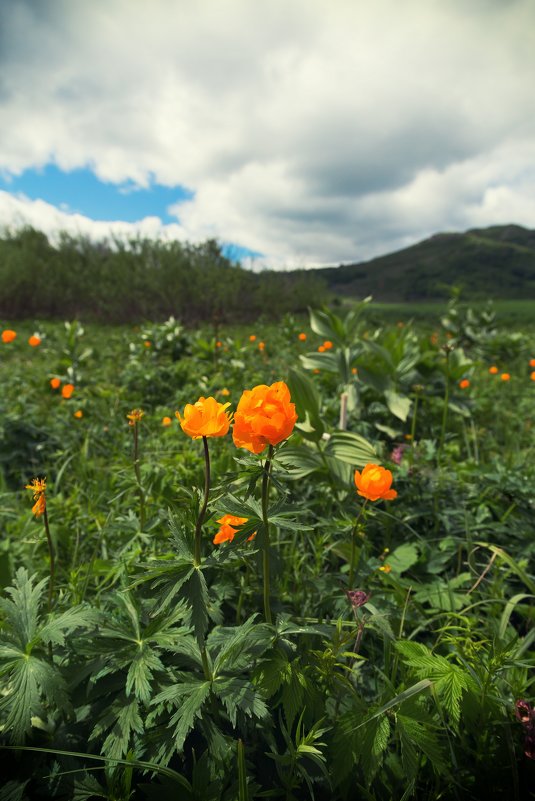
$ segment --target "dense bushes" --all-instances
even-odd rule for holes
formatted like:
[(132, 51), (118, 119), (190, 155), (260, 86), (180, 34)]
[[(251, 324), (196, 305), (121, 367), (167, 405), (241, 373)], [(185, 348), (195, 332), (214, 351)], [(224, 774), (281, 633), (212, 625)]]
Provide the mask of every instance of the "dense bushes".
[(63, 234), (58, 245), (54, 247), (44, 234), (31, 228), (25, 228), (0, 238), (0, 315), (12, 319), (34, 317), (51, 319), (80, 318), (113, 323), (134, 322), (144, 319), (161, 320), (173, 315), (188, 323), (203, 321), (218, 323), (253, 320), (262, 314), (272, 317), (305, 310), (307, 306), (320, 302), (324, 284), (318, 277), (306, 272), (283, 273), (267, 272), (256, 274), (243, 269), (226, 258), (217, 242), (210, 240), (198, 245), (137, 239), (128, 242), (96, 243), (86, 238)]

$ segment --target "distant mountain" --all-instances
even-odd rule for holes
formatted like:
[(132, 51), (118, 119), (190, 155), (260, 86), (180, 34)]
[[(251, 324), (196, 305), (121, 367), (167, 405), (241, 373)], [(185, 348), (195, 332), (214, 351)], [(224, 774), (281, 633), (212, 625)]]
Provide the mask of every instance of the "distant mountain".
[(535, 299), (535, 231), (513, 224), (470, 230), (464, 233), (439, 233), (417, 244), (399, 251), (364, 262), (316, 270), (326, 280), (330, 290), (340, 295), (363, 297), (369, 295), (380, 301), (409, 301), (442, 299), (449, 297), (449, 288), (453, 285), (461, 286), (463, 299), (511, 298)]

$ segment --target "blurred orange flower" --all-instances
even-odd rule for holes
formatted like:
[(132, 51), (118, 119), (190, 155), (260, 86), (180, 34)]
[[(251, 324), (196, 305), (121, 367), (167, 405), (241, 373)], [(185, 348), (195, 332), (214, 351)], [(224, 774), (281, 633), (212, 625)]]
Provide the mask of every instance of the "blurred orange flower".
[(368, 463), (363, 469), (361, 474), (358, 470), (355, 471), (354, 478), (355, 484), (359, 495), (371, 501), (375, 501), (380, 499), (391, 500), (397, 497), (397, 492), (391, 488), (392, 480), (392, 475), (391, 471), (382, 467), (372, 463)]
[[(248, 521), (248, 518), (235, 516), (230, 514), (226, 514), (221, 518), (216, 521), (221, 524), (219, 530), (214, 537), (213, 542), (215, 544), (220, 544), (226, 541), (232, 541), (239, 527)], [(248, 539), (248, 541), (252, 540), (257, 532), (253, 532)]]
[(495, 375), (498, 373), (498, 369), (497, 366), (494, 365), (490, 367), (488, 372), (493, 375)]
[(358, 369), (355, 367), (353, 367), (351, 371), (353, 375), (357, 375), (358, 373)]
[(50, 384), (51, 388), (55, 390), (59, 388), (61, 384), (60, 378), (55, 377), (51, 379), (50, 380)]
[(320, 345), (317, 350), (321, 353), (325, 352), (325, 347), (324, 345)]
[(40, 345), (42, 340), (41, 339), (38, 335), (31, 335), (28, 340), (28, 344), (33, 347), (36, 347)]
[(250, 342), (254, 342), (256, 339), (256, 335), (252, 334), (249, 337)]
[(505, 382), (510, 380), (511, 375), (508, 373), (505, 372), (500, 375), (501, 380)]
[(73, 416), (77, 419), (81, 419), (83, 416), (83, 412), (80, 408), (73, 413)]
[(535, 371), (533, 372), (532, 372), (530, 376), (531, 380), (535, 381)]
[(236, 447), (243, 447), (253, 453), (259, 454), (268, 444), (274, 446), (290, 436), (297, 420), (295, 404), (291, 402), (290, 392), (285, 382), (279, 381), (270, 386), (264, 385), (259, 385), (250, 390), (245, 390), (240, 399), (234, 418), (233, 440)]
[(218, 340), (217, 342), (216, 340), (216, 348), (221, 348), (223, 343), (221, 343), (223, 342)]
[(142, 409), (137, 408), (126, 414), (126, 416), (129, 422), (129, 426), (135, 426), (140, 423), (145, 413)]
[(229, 392), (228, 388), (224, 388), (220, 390), (222, 396), (228, 397), (230, 394), (230, 390)]
[(469, 387), (470, 386), (470, 382), (468, 379), (464, 379), (460, 381), (459, 384), (460, 389), (465, 389)]
[(307, 337), (305, 333), (303, 332), (301, 332), (300, 334), (299, 332), (298, 339), (301, 341), (306, 341)]
[(75, 388), (73, 384), (67, 383), (62, 388), (62, 397), (65, 399), (69, 399), (72, 395), (74, 391)]
[(386, 573), (390, 573), (392, 569), (390, 565), (389, 564), (385, 564), (379, 567), (379, 571)]
[(167, 416), (164, 416), (161, 422), (162, 426), (167, 427), (171, 426), (172, 422), (172, 421), (171, 417)]
[(325, 342), (324, 340), (323, 346), (325, 350), (328, 350), (333, 348), (333, 344), (332, 341), (326, 340)]
[(16, 337), (17, 335), (15, 331), (8, 329), (7, 329), (2, 332), (2, 341), (5, 343), (9, 343), (13, 341)]
[(265, 343), (262, 341), (258, 343), (258, 347), (260, 351), (264, 351), (265, 349)]
[(531, 367), (535, 367), (535, 358), (530, 360), (529, 364)]
[(186, 404), (182, 417), (178, 411), (174, 413), (179, 420), (182, 430), (193, 439), (198, 439), (202, 437), (218, 437), (225, 436), (229, 430), (231, 419), (231, 413), (226, 411), (230, 405), (230, 401), (224, 404), (220, 403), (213, 397), (201, 398), (194, 404)]
[(144, 346), (147, 348), (150, 348), (152, 344), (150, 340), (145, 340), (144, 342)]
[(25, 486), (25, 488), (31, 490), (33, 493), (33, 501), (35, 502), (32, 508), (32, 513), (37, 517), (41, 516), (45, 511), (46, 507), (46, 499), (45, 495), (46, 487), (46, 479), (33, 478), (31, 483)]

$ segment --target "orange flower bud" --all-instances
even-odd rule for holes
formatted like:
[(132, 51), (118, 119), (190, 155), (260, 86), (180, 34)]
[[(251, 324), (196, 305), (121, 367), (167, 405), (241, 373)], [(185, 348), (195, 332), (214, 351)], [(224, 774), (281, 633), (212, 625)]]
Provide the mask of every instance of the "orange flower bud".
[(392, 479), (392, 475), (391, 471), (372, 463), (368, 463), (363, 469), (361, 474), (358, 470), (355, 471), (354, 478), (355, 484), (359, 495), (371, 501), (375, 501), (380, 499), (387, 500), (391, 500), (397, 497), (397, 492), (391, 488)]
[(320, 345), (317, 350), (321, 353), (325, 352), (325, 347), (324, 345)]
[[(226, 541), (232, 541), (239, 527), (248, 521), (248, 518), (235, 516), (230, 514), (226, 514), (221, 518), (216, 521), (221, 524), (219, 530), (214, 537), (213, 542), (215, 544), (220, 544)], [(248, 539), (248, 541), (253, 539), (256, 533), (255, 531)]]
[(225, 436), (229, 430), (231, 419), (231, 413), (226, 411), (230, 403), (221, 404), (213, 397), (201, 398), (194, 404), (186, 404), (182, 418), (178, 411), (175, 413), (180, 422), (182, 430), (194, 440), (204, 436), (209, 437), (218, 437)]
[(501, 376), (500, 375), (502, 381), (506, 382), (510, 380), (510, 374), (505, 372), (506, 373), (502, 373)]
[(146, 348), (150, 348), (152, 345), (151, 341), (149, 340), (145, 340), (144, 343), (143, 343)]
[(252, 334), (249, 337), (250, 342), (254, 342), (256, 339), (256, 335)]
[(533, 359), (531, 359), (529, 363), (530, 367), (535, 367), (535, 358)]
[(17, 335), (15, 331), (8, 329), (7, 329), (2, 332), (2, 341), (5, 343), (9, 343), (13, 341), (16, 337)]
[(50, 384), (51, 388), (55, 390), (59, 388), (61, 384), (61, 382), (59, 378), (55, 377), (50, 380)]
[(264, 351), (265, 349), (265, 343), (262, 341), (258, 343), (258, 347), (260, 351)]
[(533, 371), (530, 376), (531, 380), (535, 381), (535, 371)]
[(460, 389), (465, 389), (469, 387), (470, 386), (470, 382), (468, 379), (464, 379), (460, 381), (459, 384)]
[(489, 368), (489, 374), (496, 375), (498, 372), (498, 370), (497, 366), (494, 365)]
[(74, 385), (69, 383), (66, 383), (62, 388), (62, 397), (65, 399), (69, 399), (72, 395), (74, 391)]
[(298, 334), (298, 339), (303, 342), (306, 341), (307, 337), (305, 333), (303, 332)]
[(328, 350), (333, 348), (333, 344), (332, 341), (326, 340), (325, 342), (324, 340), (323, 346), (325, 350)]
[(32, 347), (36, 347), (40, 345), (42, 340), (41, 339), (38, 335), (31, 335), (28, 340), (28, 344)]
[(289, 389), (285, 383), (281, 381), (270, 385), (259, 385), (250, 390), (245, 390), (240, 398), (234, 419), (233, 442), (238, 447), (243, 447), (253, 453), (259, 454), (268, 444), (274, 446), (290, 436), (297, 420), (295, 406), (291, 401)]
[(172, 422), (172, 419), (168, 416), (164, 416), (162, 419), (161, 424), (162, 422), (162, 426), (167, 427), (171, 426)]
[(77, 419), (81, 419), (83, 416), (83, 412), (80, 408), (73, 413), (73, 416)]

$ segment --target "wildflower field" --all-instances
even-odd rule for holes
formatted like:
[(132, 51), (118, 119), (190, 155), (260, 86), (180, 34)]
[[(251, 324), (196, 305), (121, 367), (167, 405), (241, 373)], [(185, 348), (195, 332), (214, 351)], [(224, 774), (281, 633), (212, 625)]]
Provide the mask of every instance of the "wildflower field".
[(535, 523), (535, 329), (500, 326), (490, 310), (463, 310), (453, 301), (442, 319), (376, 324), (372, 304), (363, 301), (345, 314), (313, 310), (310, 317), (244, 327), (187, 329), (175, 320), (135, 328), (28, 321), (3, 323), (0, 346), (0, 719), (1, 801), (32, 799), (155, 799), (179, 801), (251, 801), (263, 798), (365, 801), (535, 798), (534, 579)]

